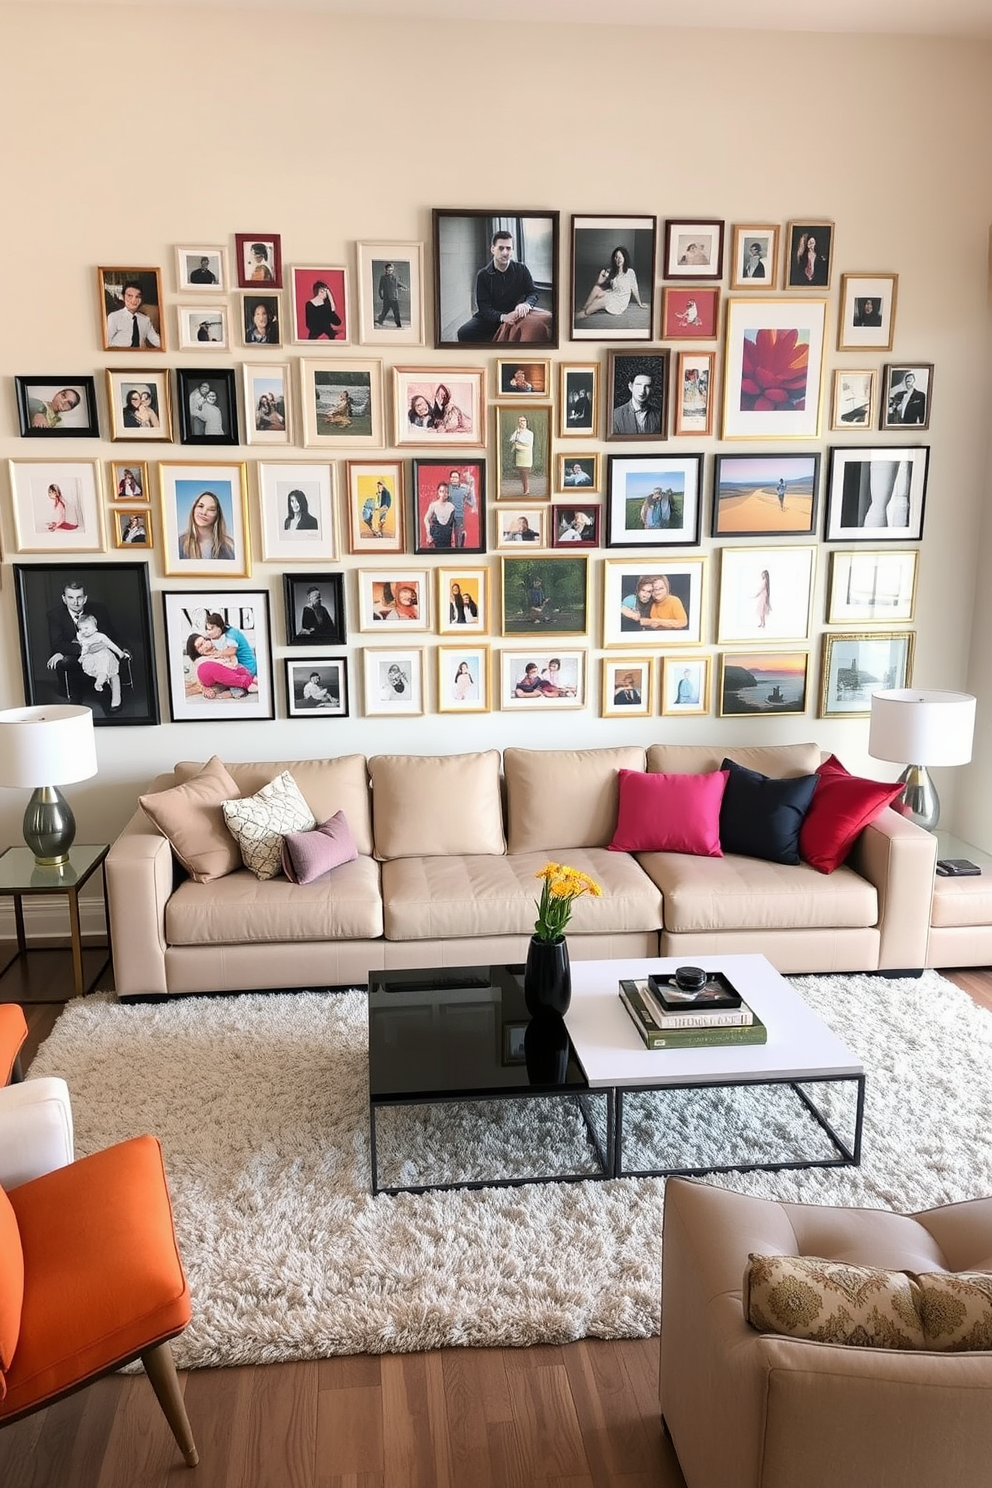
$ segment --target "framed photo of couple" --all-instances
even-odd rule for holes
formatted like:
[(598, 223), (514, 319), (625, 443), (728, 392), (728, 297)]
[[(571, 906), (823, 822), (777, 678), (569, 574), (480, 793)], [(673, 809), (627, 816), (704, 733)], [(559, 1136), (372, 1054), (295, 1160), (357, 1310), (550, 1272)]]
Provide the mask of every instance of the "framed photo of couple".
[(419, 553), (484, 553), (486, 549), (486, 488), (484, 460), (413, 460), (414, 519), (414, 552)]
[(553, 653), (544, 646), (540, 650), (518, 651), (502, 651), (500, 657), (501, 673), (500, 708), (509, 711), (553, 711), (585, 707), (586, 650), (556, 649)]
[(173, 437), (170, 381), (168, 372), (139, 369), (120, 371), (106, 369), (106, 387), (111, 426), (111, 439), (116, 442), (171, 442)]
[(675, 645), (699, 645), (702, 639), (704, 574), (706, 558), (660, 561), (607, 560), (604, 566), (603, 648), (623, 646), (660, 648)]
[(606, 546), (611, 547), (655, 547), (697, 545), (700, 539), (702, 454), (670, 457), (654, 455), (609, 456), (608, 499), (606, 526)]
[(471, 568), (450, 566), (437, 569), (437, 601), (438, 629), (440, 634), (464, 635), (469, 634), (488, 634), (490, 626), (488, 592), (489, 570), (485, 567)]

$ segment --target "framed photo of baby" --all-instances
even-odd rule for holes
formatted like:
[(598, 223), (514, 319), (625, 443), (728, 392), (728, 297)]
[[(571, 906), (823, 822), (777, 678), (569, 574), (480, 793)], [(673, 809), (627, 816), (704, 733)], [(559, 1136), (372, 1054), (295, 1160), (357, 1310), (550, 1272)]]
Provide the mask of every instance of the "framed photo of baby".
[(265, 590), (164, 591), (163, 596), (170, 712), (173, 723), (245, 719), (273, 719), (272, 652), (268, 596)]
[(486, 500), (485, 461), (415, 460), (413, 464), (414, 506), (414, 552), (419, 553), (484, 553), (486, 549)]
[(589, 341), (651, 341), (654, 334), (654, 289), (657, 225), (655, 216), (616, 216), (599, 215), (572, 217), (571, 268), (571, 339)]

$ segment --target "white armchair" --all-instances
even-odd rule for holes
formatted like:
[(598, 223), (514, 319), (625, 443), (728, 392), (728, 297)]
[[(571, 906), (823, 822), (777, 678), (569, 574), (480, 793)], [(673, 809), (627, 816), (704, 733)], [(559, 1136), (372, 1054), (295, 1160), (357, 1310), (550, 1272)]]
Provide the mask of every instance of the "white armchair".
[[(9, 1189), (71, 1163), (74, 1157), (72, 1114), (68, 1088), (65, 1081), (57, 1077), (45, 1077), (0, 1087), (0, 1187)], [(5, 1079), (17, 1070), (17, 1055), (28, 1031), (21, 1009), (8, 1004), (0, 1006), (0, 1078)]]

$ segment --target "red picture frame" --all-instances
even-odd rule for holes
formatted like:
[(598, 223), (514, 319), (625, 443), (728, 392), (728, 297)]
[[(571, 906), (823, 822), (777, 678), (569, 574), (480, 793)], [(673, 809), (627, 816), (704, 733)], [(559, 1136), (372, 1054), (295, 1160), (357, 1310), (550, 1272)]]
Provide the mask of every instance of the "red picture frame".
[(240, 288), (260, 291), (266, 286), (270, 289), (281, 289), (283, 285), (281, 235), (270, 233), (236, 233), (235, 238), (235, 252), (238, 284)]

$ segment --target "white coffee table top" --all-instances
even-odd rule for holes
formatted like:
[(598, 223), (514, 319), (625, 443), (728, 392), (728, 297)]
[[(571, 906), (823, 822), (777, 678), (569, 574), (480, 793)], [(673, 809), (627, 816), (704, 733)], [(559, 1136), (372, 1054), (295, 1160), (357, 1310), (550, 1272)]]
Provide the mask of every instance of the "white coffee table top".
[[(591, 1088), (701, 1084), (744, 1080), (850, 1077), (864, 1074), (863, 1064), (811, 1009), (762, 955), (743, 955), (587, 961), (571, 961), (572, 997), (565, 1023)], [(768, 1030), (766, 1045), (735, 1045), (647, 1050), (619, 998), (619, 979), (644, 979), (649, 972), (670, 972), (687, 962), (724, 973)]]

